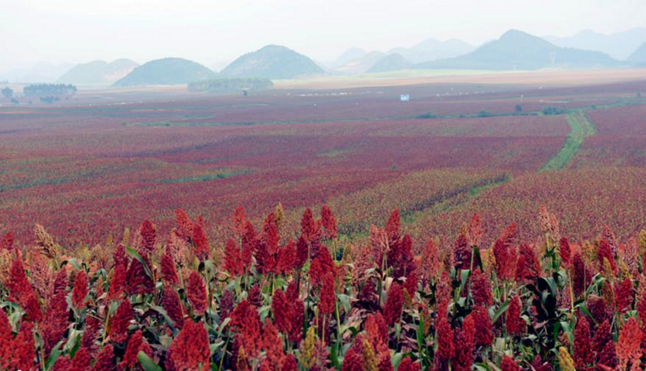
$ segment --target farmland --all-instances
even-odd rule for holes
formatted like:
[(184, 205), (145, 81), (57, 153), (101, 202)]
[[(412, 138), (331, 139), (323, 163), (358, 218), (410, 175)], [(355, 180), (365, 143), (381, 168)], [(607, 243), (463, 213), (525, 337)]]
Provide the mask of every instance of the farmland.
[[(480, 370), (623, 369), (643, 367), (640, 350), (646, 306), (643, 266), (646, 237), (646, 104), (646, 80), (636, 79), (632, 70), (591, 82), (588, 72), (563, 80), (559, 72), (537, 84), (536, 76), (512, 73), (501, 75), (497, 84), (491, 76), (443, 76), (416, 84), (381, 80), (340, 82), (336, 81), (280, 82), (277, 89), (246, 96), (219, 96), (168, 89), (86, 91), (54, 104), (12, 104), (0, 100), (0, 322), (0, 337), (19, 351), (12, 355), (0, 344), (0, 369), (104, 370), (199, 370), (393, 370)], [(403, 93), (411, 94), (411, 102), (399, 102)]]
[[(302, 209), (326, 203), (355, 204), (371, 192), (386, 200), (347, 210), (337, 207), (349, 224), (363, 220), (362, 231), (396, 206), (405, 198), (410, 205), (426, 205), (410, 221), (412, 230), (443, 231), (448, 238), (454, 238), (458, 227), (448, 228), (416, 224), (418, 220), (441, 218), (445, 211), (469, 210), (488, 215), (489, 206), (466, 207), (500, 192), (492, 184), (514, 187), (529, 178), (552, 189), (546, 177), (569, 178), (571, 168), (594, 168), (601, 174), (613, 173), (607, 166), (632, 166), (637, 173), (643, 164), (644, 101), (636, 96), (643, 86), (634, 82), (614, 82), (602, 85), (532, 87), (528, 84), (441, 84), (371, 87), (337, 90), (304, 90), (282, 89), (247, 97), (181, 93), (177, 91), (97, 93), (93, 91), (57, 105), (0, 107), (1, 181), (3, 219), (0, 226), (28, 244), (32, 221), (38, 221), (65, 242), (96, 244), (151, 217), (162, 229), (171, 227), (175, 208), (182, 208), (209, 221), (208, 235), (218, 236), (230, 210), (242, 205), (253, 216), (282, 202), (293, 225)], [(599, 188), (615, 190), (615, 209), (630, 205), (639, 215), (644, 200), (608, 177), (599, 177), (604, 183)], [(530, 216), (545, 201), (533, 196), (511, 203), (526, 211), (522, 226), (529, 226)], [(568, 219), (574, 226), (590, 219), (597, 210), (585, 203)], [(631, 223), (608, 221), (622, 234), (632, 233), (644, 226), (637, 218)], [(592, 237), (599, 227), (585, 223), (586, 227), (567, 230), (574, 237)], [(564, 194), (563, 204), (580, 201), (574, 198), (576, 183), (553, 189)], [(412, 102), (399, 102), (398, 94), (404, 90), (413, 96)], [(553, 106), (565, 113), (545, 116), (542, 109)], [(434, 185), (420, 189), (414, 182)], [(449, 201), (437, 193), (453, 195)], [(485, 191), (473, 198), (474, 189)]]

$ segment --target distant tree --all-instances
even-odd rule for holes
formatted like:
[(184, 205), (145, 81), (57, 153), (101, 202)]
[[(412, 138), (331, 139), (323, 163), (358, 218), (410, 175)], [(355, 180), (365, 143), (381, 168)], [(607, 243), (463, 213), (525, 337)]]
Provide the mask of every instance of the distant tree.
[(551, 106), (546, 106), (548, 107), (544, 107), (542, 111), (544, 115), (556, 115), (563, 114), (567, 112), (564, 108), (562, 108)]
[(637, 94), (637, 98), (641, 99), (642, 97), (642, 92), (638, 92)]
[(437, 117), (437, 115), (433, 113), (435, 112), (429, 111), (427, 113), (417, 116), (417, 118), (424, 119), (438, 118)]
[(478, 113), (478, 117), (490, 117), (494, 116), (493, 112), (489, 110), (483, 110)]
[(17, 104), (15, 105), (19, 104), (19, 101), (17, 99), (13, 98), (12, 97), (11, 102), (13, 104)]
[(520, 113), (523, 112), (523, 109), (521, 105), (519, 104), (518, 103), (515, 107), (515, 111), (516, 113)]
[(13, 90), (8, 87), (3, 88), (1, 91), (2, 96), (3, 96), (8, 99), (13, 97)]

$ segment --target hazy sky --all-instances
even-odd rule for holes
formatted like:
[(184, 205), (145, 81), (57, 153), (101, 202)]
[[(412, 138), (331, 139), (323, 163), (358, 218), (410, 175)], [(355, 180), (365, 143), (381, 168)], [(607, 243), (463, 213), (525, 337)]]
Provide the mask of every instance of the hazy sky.
[(369, 50), (413, 45), (429, 37), (441, 39), (458, 38), (473, 44), (479, 44), (497, 37), (510, 28), (520, 29), (536, 35), (568, 36), (586, 28), (605, 33), (619, 32), (634, 27), (646, 27), (646, 0), (316, 0), (0, 0), (0, 71), (21, 67), (43, 61), (79, 63), (97, 59), (111, 60), (125, 56), (141, 63), (161, 57), (174, 56), (189, 58), (210, 66), (271, 43), (285, 45), (321, 61), (333, 60), (348, 47), (356, 46)]

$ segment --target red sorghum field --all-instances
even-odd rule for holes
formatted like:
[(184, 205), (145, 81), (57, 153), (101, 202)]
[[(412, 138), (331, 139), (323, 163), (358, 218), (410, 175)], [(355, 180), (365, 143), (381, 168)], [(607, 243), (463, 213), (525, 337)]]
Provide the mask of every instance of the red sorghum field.
[[(351, 371), (468, 370), (486, 371), (533, 370), (640, 370), (646, 368), (646, 101), (638, 93), (646, 90), (645, 82), (540, 87), (510, 82), (503, 84), (440, 84), (320, 90), (277, 89), (247, 97), (181, 93), (93, 92), (51, 105), (0, 105), (0, 370), (82, 371), (331, 370)], [(399, 102), (399, 93), (411, 93), (411, 103)]]
[(0, 319), (0, 360), (2, 369), (85, 370), (226, 370), (329, 370), (462, 370), (481, 369), (522, 370), (641, 369), (646, 301), (644, 266), (646, 230), (623, 241), (605, 227), (594, 241), (575, 241), (561, 235), (558, 218), (543, 207), (534, 217), (540, 233), (528, 239), (519, 238), (516, 222), (500, 231), (492, 244), (485, 245), (482, 222), (477, 213), (462, 225), (460, 234), (452, 244), (439, 244), (437, 239), (414, 240), (402, 230), (399, 211), (395, 210), (381, 227), (371, 226), (368, 240), (362, 243), (341, 243), (334, 211), (324, 205), (319, 216), (305, 209), (296, 240), (285, 236), (283, 210), (279, 206), (256, 227), (239, 207), (228, 222), (225, 247), (214, 249), (204, 233), (205, 220), (189, 218), (183, 210), (176, 211), (176, 226), (169, 231), (158, 230), (148, 219), (134, 232), (97, 246), (61, 247), (42, 225), (34, 225), (34, 244), (20, 249), (10, 232), (3, 237), (0, 249), (0, 276), (3, 286)]

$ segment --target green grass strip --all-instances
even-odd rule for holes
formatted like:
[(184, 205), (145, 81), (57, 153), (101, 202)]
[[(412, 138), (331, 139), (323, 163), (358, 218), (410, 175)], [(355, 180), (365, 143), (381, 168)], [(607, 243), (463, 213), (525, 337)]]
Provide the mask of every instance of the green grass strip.
[(566, 119), (570, 127), (570, 131), (561, 150), (546, 163), (541, 169), (541, 171), (547, 171), (558, 170), (566, 167), (575, 156), (579, 148), (583, 143), (585, 138), (596, 134), (596, 129), (583, 110), (576, 110), (566, 115)]

